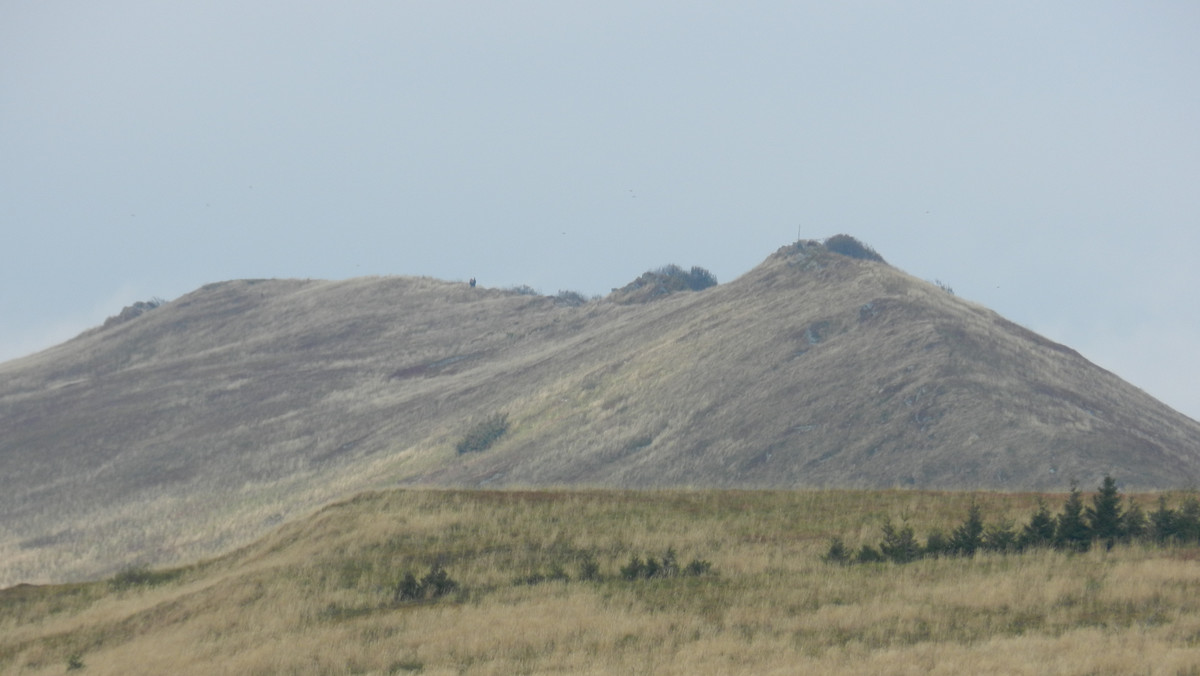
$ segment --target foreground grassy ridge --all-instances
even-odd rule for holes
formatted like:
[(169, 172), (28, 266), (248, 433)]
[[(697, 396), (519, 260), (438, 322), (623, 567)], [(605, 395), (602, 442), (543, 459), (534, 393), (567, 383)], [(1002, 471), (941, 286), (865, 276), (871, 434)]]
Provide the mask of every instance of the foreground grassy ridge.
[[(1036, 495), (905, 492), (829, 492), (400, 491), (362, 495), (286, 527), (252, 547), (127, 588), (107, 582), (42, 588), (20, 587), (0, 592), (0, 673), (63, 673), (73, 658), (85, 674), (228, 673), (618, 674), (921, 673), (1200, 674), (1200, 550), (1123, 548), (1074, 556), (1047, 550), (1020, 556), (927, 560), (903, 566), (877, 564), (843, 567), (824, 564), (819, 558), (835, 534), (853, 545), (877, 540), (882, 519), (905, 520), (919, 532), (956, 525), (974, 498), (989, 519), (1023, 520), (1032, 512)], [(616, 572), (632, 555), (659, 556), (673, 546), (682, 562), (698, 557), (713, 562), (715, 576), (623, 581)], [(395, 604), (391, 590), (406, 571), (420, 574), (439, 561), (461, 587), (435, 602)], [(578, 580), (579, 564), (590, 556), (600, 566), (601, 581)], [(529, 584), (522, 581), (558, 566), (573, 579)]]

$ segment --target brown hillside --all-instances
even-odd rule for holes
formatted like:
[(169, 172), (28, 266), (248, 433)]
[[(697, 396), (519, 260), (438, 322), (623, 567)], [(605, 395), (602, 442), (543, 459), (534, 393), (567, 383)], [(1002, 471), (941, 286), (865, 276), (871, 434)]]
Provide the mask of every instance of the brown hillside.
[[(798, 486), (1063, 489), (1072, 477), (1089, 486), (1110, 472), (1131, 490), (1191, 486), (1200, 478), (1200, 426), (1070, 350), (880, 262), (852, 259), (805, 242), (784, 248), (738, 280), (702, 291), (663, 294), (638, 305), (599, 300), (576, 307), (548, 298), (419, 278), (367, 278), (344, 281), (248, 280), (209, 285), (172, 302), (109, 324), (40, 354), (0, 365), (0, 586), (14, 581), (91, 576), (134, 562), (164, 563), (191, 559), (247, 541), (281, 520), (361, 489), (399, 484), (792, 487)], [(508, 432), (486, 451), (459, 455), (454, 447), (473, 427), (493, 414), (507, 414)]]

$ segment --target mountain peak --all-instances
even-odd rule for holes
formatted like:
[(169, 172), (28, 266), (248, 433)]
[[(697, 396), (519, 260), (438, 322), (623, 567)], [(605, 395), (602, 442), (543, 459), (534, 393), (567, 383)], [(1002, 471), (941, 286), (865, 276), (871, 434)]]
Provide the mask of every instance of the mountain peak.
[[(154, 563), (189, 559), (255, 536), (280, 519), (359, 490), (390, 485), (512, 485), (705, 486), (758, 488), (907, 486), (929, 488), (1062, 489), (1072, 478), (1089, 485), (1109, 473), (1131, 489), (1184, 487), (1200, 481), (1200, 426), (1065, 347), (886, 264), (866, 246), (832, 238), (788, 244), (739, 279), (695, 292), (687, 280), (706, 281), (702, 269), (669, 266), (603, 300), (579, 303), (418, 277), (376, 277), (341, 281), (247, 280), (214, 284), (28, 359), (0, 365), (0, 506), (5, 531), (0, 533), (1, 586), (43, 560), (68, 560), (112, 534), (162, 544)], [(484, 424), (504, 420), (477, 445), (460, 444)]]

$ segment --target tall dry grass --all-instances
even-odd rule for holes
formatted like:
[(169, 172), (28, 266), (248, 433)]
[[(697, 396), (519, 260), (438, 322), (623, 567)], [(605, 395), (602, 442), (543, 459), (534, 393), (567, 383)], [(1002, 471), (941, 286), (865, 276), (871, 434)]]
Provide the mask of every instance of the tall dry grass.
[[(1200, 550), (1127, 547), (1076, 555), (1053, 551), (918, 561), (912, 564), (830, 565), (820, 561), (830, 537), (876, 541), (883, 518), (909, 523), (919, 532), (954, 527), (974, 499), (988, 518), (1024, 519), (1032, 511), (1036, 495), (842, 491), (816, 492), (688, 491), (402, 491), (364, 494), (279, 529), (253, 546), (178, 571), (155, 585), (119, 589), (108, 582), (40, 588), (24, 587), (0, 591), (0, 672), (19, 674), (63, 673), (73, 657), (87, 674), (545, 674), (763, 674), (782, 673), (929, 674), (1200, 674)], [(714, 575), (626, 581), (617, 572), (631, 555), (660, 556), (670, 546), (683, 562), (698, 557), (713, 563)], [(439, 601), (393, 604), (392, 588), (405, 572), (420, 574), (437, 561), (461, 586)], [(599, 564), (603, 580), (579, 580), (579, 565), (588, 556)], [(528, 584), (558, 565), (572, 579)]]

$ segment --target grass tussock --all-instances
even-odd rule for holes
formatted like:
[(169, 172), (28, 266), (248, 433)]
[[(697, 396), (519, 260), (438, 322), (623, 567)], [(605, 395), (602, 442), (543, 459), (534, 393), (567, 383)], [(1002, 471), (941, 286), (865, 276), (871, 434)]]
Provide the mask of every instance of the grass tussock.
[[(513, 674), (524, 673), (644, 674), (811, 673), (986, 674), (1195, 673), (1200, 629), (1200, 549), (1125, 545), (1082, 553), (1053, 550), (843, 566), (820, 560), (831, 536), (844, 536), (849, 547), (871, 542), (889, 519), (947, 531), (972, 503), (1008, 519), (1029, 512), (1039, 495), (835, 491), (824, 492), (398, 491), (365, 494), (280, 529), (263, 541), (219, 559), (165, 572), (133, 569), (97, 583), (42, 587), (23, 586), (0, 591), (0, 673), (172, 674), (231, 673)], [(661, 574), (642, 574), (651, 559)]]

